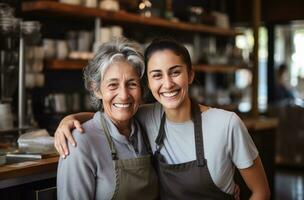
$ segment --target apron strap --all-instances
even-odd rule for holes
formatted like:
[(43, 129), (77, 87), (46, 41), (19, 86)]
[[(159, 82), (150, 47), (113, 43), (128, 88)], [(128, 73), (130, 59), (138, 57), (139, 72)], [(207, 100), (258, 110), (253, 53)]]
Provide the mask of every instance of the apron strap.
[(146, 132), (143, 128), (141, 124), (134, 118), (135, 124), (137, 127), (138, 125), (141, 132), (142, 138), (143, 136), (143, 141), (147, 150), (147, 152), (151, 155), (153, 154), (152, 151), (150, 143)]
[(101, 124), (103, 128), (104, 132), (106, 136), (106, 138), (110, 147), (111, 152), (112, 160), (118, 160), (117, 153), (112, 139), (111, 138), (108, 128), (108, 126), (106, 124), (105, 120), (102, 116), (102, 113), (100, 113), (101, 119)]
[[(205, 166), (206, 162), (206, 160), (204, 156), (204, 149), (203, 138), (202, 125), (202, 121), (200, 109), (199, 105), (195, 101), (191, 99), (191, 114), (192, 120), (194, 124), (195, 144), (196, 150), (197, 162), (198, 166)], [(155, 141), (156, 145), (157, 145), (156, 152), (160, 153), (159, 152), (163, 145), (163, 141), (166, 133), (164, 127), (166, 119), (165, 111), (162, 116), (161, 122), (158, 135)]]
[(158, 135), (155, 141), (156, 143), (156, 151), (159, 152), (163, 145), (163, 141), (165, 136), (164, 124), (165, 125), (166, 118), (165, 111), (162, 116), (161, 122)]
[(199, 104), (195, 103), (192, 99), (191, 102), (191, 109), (192, 119), (194, 123), (195, 144), (196, 148), (196, 154), (197, 158), (198, 166), (205, 166), (206, 162), (206, 160), (204, 156), (204, 149), (203, 138), (202, 125), (202, 121), (200, 109)]

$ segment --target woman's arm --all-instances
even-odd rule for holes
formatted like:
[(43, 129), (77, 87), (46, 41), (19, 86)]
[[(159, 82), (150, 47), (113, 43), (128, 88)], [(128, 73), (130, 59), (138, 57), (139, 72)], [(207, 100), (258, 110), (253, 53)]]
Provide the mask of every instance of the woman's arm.
[(80, 132), (83, 132), (81, 125), (81, 123), (85, 122), (93, 117), (94, 113), (88, 112), (83, 112), (81, 113), (73, 114), (69, 115), (62, 119), (59, 125), (56, 130), (55, 135), (54, 133), (55, 140), (54, 145), (56, 149), (63, 158), (64, 158), (69, 154), (69, 150), (67, 146), (67, 140), (74, 146), (76, 146), (76, 143), (71, 133), (71, 130), (75, 128)]
[(232, 161), (239, 170), (241, 175), (249, 189), (250, 189), (252, 193), (251, 200), (265, 200), (270, 198), (270, 192), (266, 175), (260, 158), (258, 154), (258, 151), (245, 125), (239, 117), (234, 113), (231, 117), (229, 126), (228, 131), (228, 136), (229, 140), (228, 147)]
[(270, 191), (268, 183), (266, 176), (260, 157), (258, 156), (254, 161), (253, 165), (251, 167), (244, 169), (239, 169), (241, 175), (246, 184), (251, 191), (252, 193), (250, 200), (268, 200), (270, 197)]
[(59, 200), (74, 199), (94, 199), (95, 194), (96, 184), (95, 163), (92, 157), (90, 143), (85, 136), (80, 135), (78, 131), (74, 131), (76, 135), (74, 135), (79, 145), (79, 147), (70, 146), (71, 155), (64, 160), (62, 159), (59, 160), (57, 175), (57, 196)]

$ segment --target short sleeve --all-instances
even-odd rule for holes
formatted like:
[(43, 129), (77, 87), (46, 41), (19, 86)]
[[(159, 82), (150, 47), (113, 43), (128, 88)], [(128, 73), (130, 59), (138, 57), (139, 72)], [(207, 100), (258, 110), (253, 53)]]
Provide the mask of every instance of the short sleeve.
[(253, 161), (257, 158), (258, 154), (258, 151), (250, 135), (249, 134), (247, 129), (244, 124), (238, 116), (234, 113), (233, 113), (230, 119), (229, 128), (228, 127), (229, 134), (229, 151), (232, 161), (237, 168), (240, 169), (244, 169), (249, 167), (253, 165)]
[(90, 148), (85, 134), (81, 134), (76, 131), (73, 131), (73, 135), (77, 143), (77, 147), (71, 146), (70, 144), (69, 148), (70, 154), (64, 159), (60, 158), (58, 167), (57, 176), (57, 195), (58, 199), (66, 200), (71, 199), (79, 200), (84, 199), (94, 199), (95, 193), (95, 181), (94, 166), (92, 158), (88, 152)]

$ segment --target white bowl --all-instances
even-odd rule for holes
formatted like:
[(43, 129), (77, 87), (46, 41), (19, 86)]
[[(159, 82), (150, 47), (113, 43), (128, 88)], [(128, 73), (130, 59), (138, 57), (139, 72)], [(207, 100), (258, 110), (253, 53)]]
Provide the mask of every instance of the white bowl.
[(0, 154), (0, 166), (5, 164), (6, 162), (6, 154)]

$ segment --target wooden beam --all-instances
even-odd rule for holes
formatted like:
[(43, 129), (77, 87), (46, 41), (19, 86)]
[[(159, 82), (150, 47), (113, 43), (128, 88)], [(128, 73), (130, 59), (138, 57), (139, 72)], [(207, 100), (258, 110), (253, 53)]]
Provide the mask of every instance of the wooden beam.
[(259, 30), (261, 18), (261, 0), (252, 0), (253, 6), (252, 19), (253, 33), (254, 39), (253, 58), (253, 66), (252, 93), (252, 108), (251, 113), (254, 118), (258, 118), (258, 89), (259, 77), (258, 79), (259, 71)]

